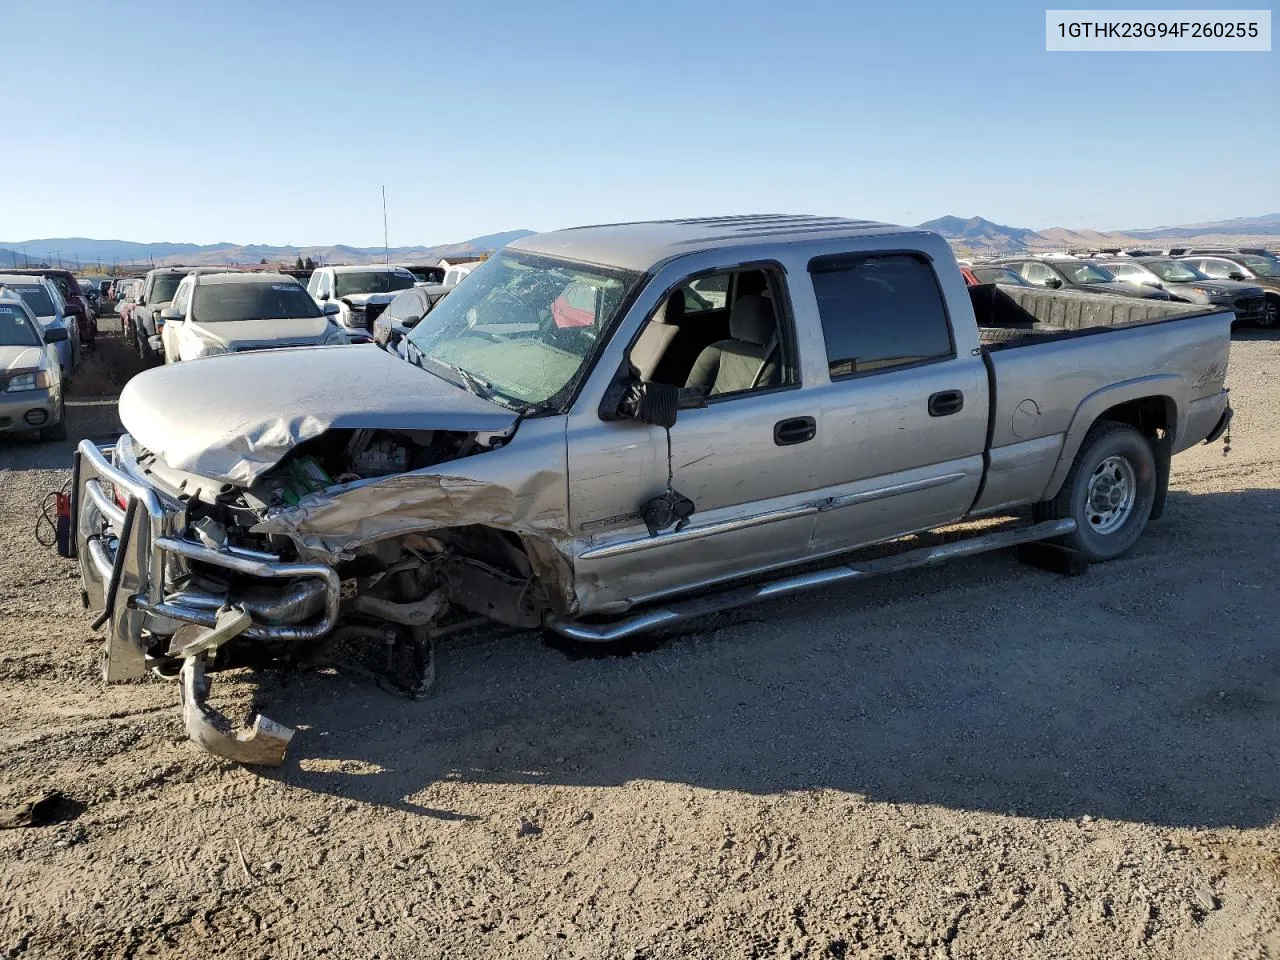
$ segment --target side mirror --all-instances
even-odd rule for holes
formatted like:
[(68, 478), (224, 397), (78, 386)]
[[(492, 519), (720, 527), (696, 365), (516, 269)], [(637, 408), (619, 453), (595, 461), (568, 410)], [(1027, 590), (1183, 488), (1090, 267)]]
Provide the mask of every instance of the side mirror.
[(44, 332), (44, 342), (47, 344), (53, 344), (69, 340), (69, 334), (67, 329), (62, 327), (55, 327), (49, 329)]
[(173, 308), (168, 308), (160, 312), (160, 317), (167, 322), (179, 321), (183, 319), (183, 315), (181, 310)]
[(1235, 281), (1243, 281), (1247, 279), (1245, 275), (1237, 271), (1238, 272), (1232, 272), (1228, 274), (1228, 279)]
[(1044, 286), (1054, 289), (1062, 288), (1062, 281), (1055, 277), (1049, 277), (1044, 282)]
[(330, 299), (327, 292), (322, 292), (317, 295), (317, 300), (323, 302), (327, 301)]
[(680, 390), (675, 387), (650, 381), (632, 381), (623, 393), (617, 406), (617, 418), (634, 420), (643, 423), (669, 428), (675, 424), (680, 400)]
[(413, 329), (423, 318), (425, 314), (416, 316), (411, 315), (400, 320), (400, 325), (407, 329)]
[[(326, 316), (335, 316), (341, 314), (341, 308), (339, 304), (331, 302), (323, 302), (321, 306), (322, 313)], [(327, 297), (322, 297), (321, 301), (327, 301)]]
[(142, 306), (146, 306), (146, 301), (144, 296), (140, 294), (136, 300), (137, 305)]
[(1160, 281), (1152, 279), (1149, 279), (1142, 281), (1144, 285), (1159, 289), (1164, 289), (1163, 285)]

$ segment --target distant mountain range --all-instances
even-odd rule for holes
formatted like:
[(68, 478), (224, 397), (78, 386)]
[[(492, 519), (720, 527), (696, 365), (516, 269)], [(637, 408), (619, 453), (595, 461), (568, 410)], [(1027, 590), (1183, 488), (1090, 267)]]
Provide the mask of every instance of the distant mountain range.
[(473, 256), (490, 252), (533, 232), (528, 230), (514, 230), (472, 238), (458, 243), (396, 247), (386, 251), (381, 247), (355, 247), (344, 245), (284, 246), (225, 243), (203, 245), (187, 243), (150, 243), (82, 238), (52, 238), (0, 243), (0, 272), (6, 266), (21, 266), (28, 261), (33, 265), (57, 263), (76, 268), (101, 265), (105, 268), (114, 263), (201, 266), (258, 264), (263, 261), (292, 265), (297, 259), (310, 257), (316, 263), (380, 263), (388, 253), (393, 262), (415, 262), (433, 263), (442, 258)]
[(1205, 244), (1250, 243), (1260, 245), (1276, 245), (1280, 234), (1280, 213), (1262, 216), (1179, 226), (1121, 231), (1074, 230), (1062, 227), (1053, 227), (1037, 231), (998, 224), (980, 217), (964, 218), (946, 216), (920, 224), (921, 228), (932, 230), (975, 253), (1012, 253), (1107, 247), (1158, 246), (1162, 240), (1172, 244), (1195, 242)]
[[(376, 263), (386, 256), (382, 247), (356, 247), (344, 245), (283, 246), (225, 243), (203, 245), (187, 243), (149, 243), (81, 238), (47, 238), (15, 242), (0, 242), (0, 273), (5, 266), (21, 266), (28, 258), (32, 265), (61, 263), (77, 270), (115, 263), (202, 266), (269, 264), (291, 265), (299, 258), (310, 258), (316, 263)], [(944, 216), (918, 225), (954, 241), (956, 246), (976, 254), (1056, 251), (1083, 248), (1153, 246), (1190, 243), (1210, 244), (1247, 243), (1263, 246), (1280, 246), (1280, 213), (1221, 221), (1122, 231), (1102, 231), (1056, 227), (1037, 230), (1002, 225), (981, 217)], [(528, 230), (512, 230), (449, 244), (396, 247), (389, 250), (391, 261), (433, 263), (441, 258), (472, 256), (490, 252), (533, 232)]]

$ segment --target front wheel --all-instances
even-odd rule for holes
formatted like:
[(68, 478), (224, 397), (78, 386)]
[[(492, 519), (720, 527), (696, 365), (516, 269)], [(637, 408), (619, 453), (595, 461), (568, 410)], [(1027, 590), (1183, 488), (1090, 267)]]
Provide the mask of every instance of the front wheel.
[(1131, 426), (1105, 420), (1093, 426), (1086, 436), (1060, 491), (1054, 499), (1038, 506), (1037, 515), (1043, 519), (1075, 519), (1077, 529), (1061, 541), (1093, 562), (1111, 560), (1125, 553), (1140, 537), (1149, 520), (1157, 493), (1158, 479), (1155, 457), (1149, 440)]
[(1275, 329), (1280, 326), (1280, 297), (1268, 296), (1265, 301), (1262, 315), (1256, 322), (1258, 327), (1266, 329)]

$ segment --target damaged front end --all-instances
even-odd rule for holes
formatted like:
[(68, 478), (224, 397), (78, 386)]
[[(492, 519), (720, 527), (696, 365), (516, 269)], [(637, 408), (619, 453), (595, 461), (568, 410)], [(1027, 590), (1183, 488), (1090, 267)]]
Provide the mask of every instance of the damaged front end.
[[(412, 697), (424, 696), (434, 677), (434, 641), (443, 632), (480, 617), (518, 627), (538, 626), (549, 612), (567, 614), (573, 605), (573, 585), (567, 555), (563, 471), (498, 454), (514, 436), (518, 424), (500, 430), (332, 428), (300, 440), (268, 466), (257, 464), (247, 484), (180, 471), (126, 433), (112, 448), (81, 442), (76, 454), (73, 510), (86, 602), (107, 634), (104, 675), (107, 682), (139, 676), (149, 670), (179, 678), (184, 719), (190, 737), (211, 753), (242, 763), (280, 764), (293, 734), (290, 729), (261, 716), (241, 733), (208, 705), (209, 672), (242, 665), (337, 664), (376, 677), (380, 684)], [(469, 460), (466, 472), (448, 465)]]

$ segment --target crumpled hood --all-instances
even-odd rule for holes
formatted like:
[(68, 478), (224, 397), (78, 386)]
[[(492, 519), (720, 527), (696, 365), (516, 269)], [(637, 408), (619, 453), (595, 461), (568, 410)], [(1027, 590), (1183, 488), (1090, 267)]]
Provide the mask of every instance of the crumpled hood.
[(11, 371), (38, 369), (43, 366), (44, 351), (42, 347), (28, 346), (0, 346), (0, 372), (7, 373)]
[(498, 432), (512, 428), (518, 415), (371, 345), (294, 348), (209, 358), (150, 369), (129, 380), (121, 394), (118, 408), (124, 427), (137, 442), (175, 469), (241, 486), (249, 486), (300, 443), (333, 428), (423, 429)]

